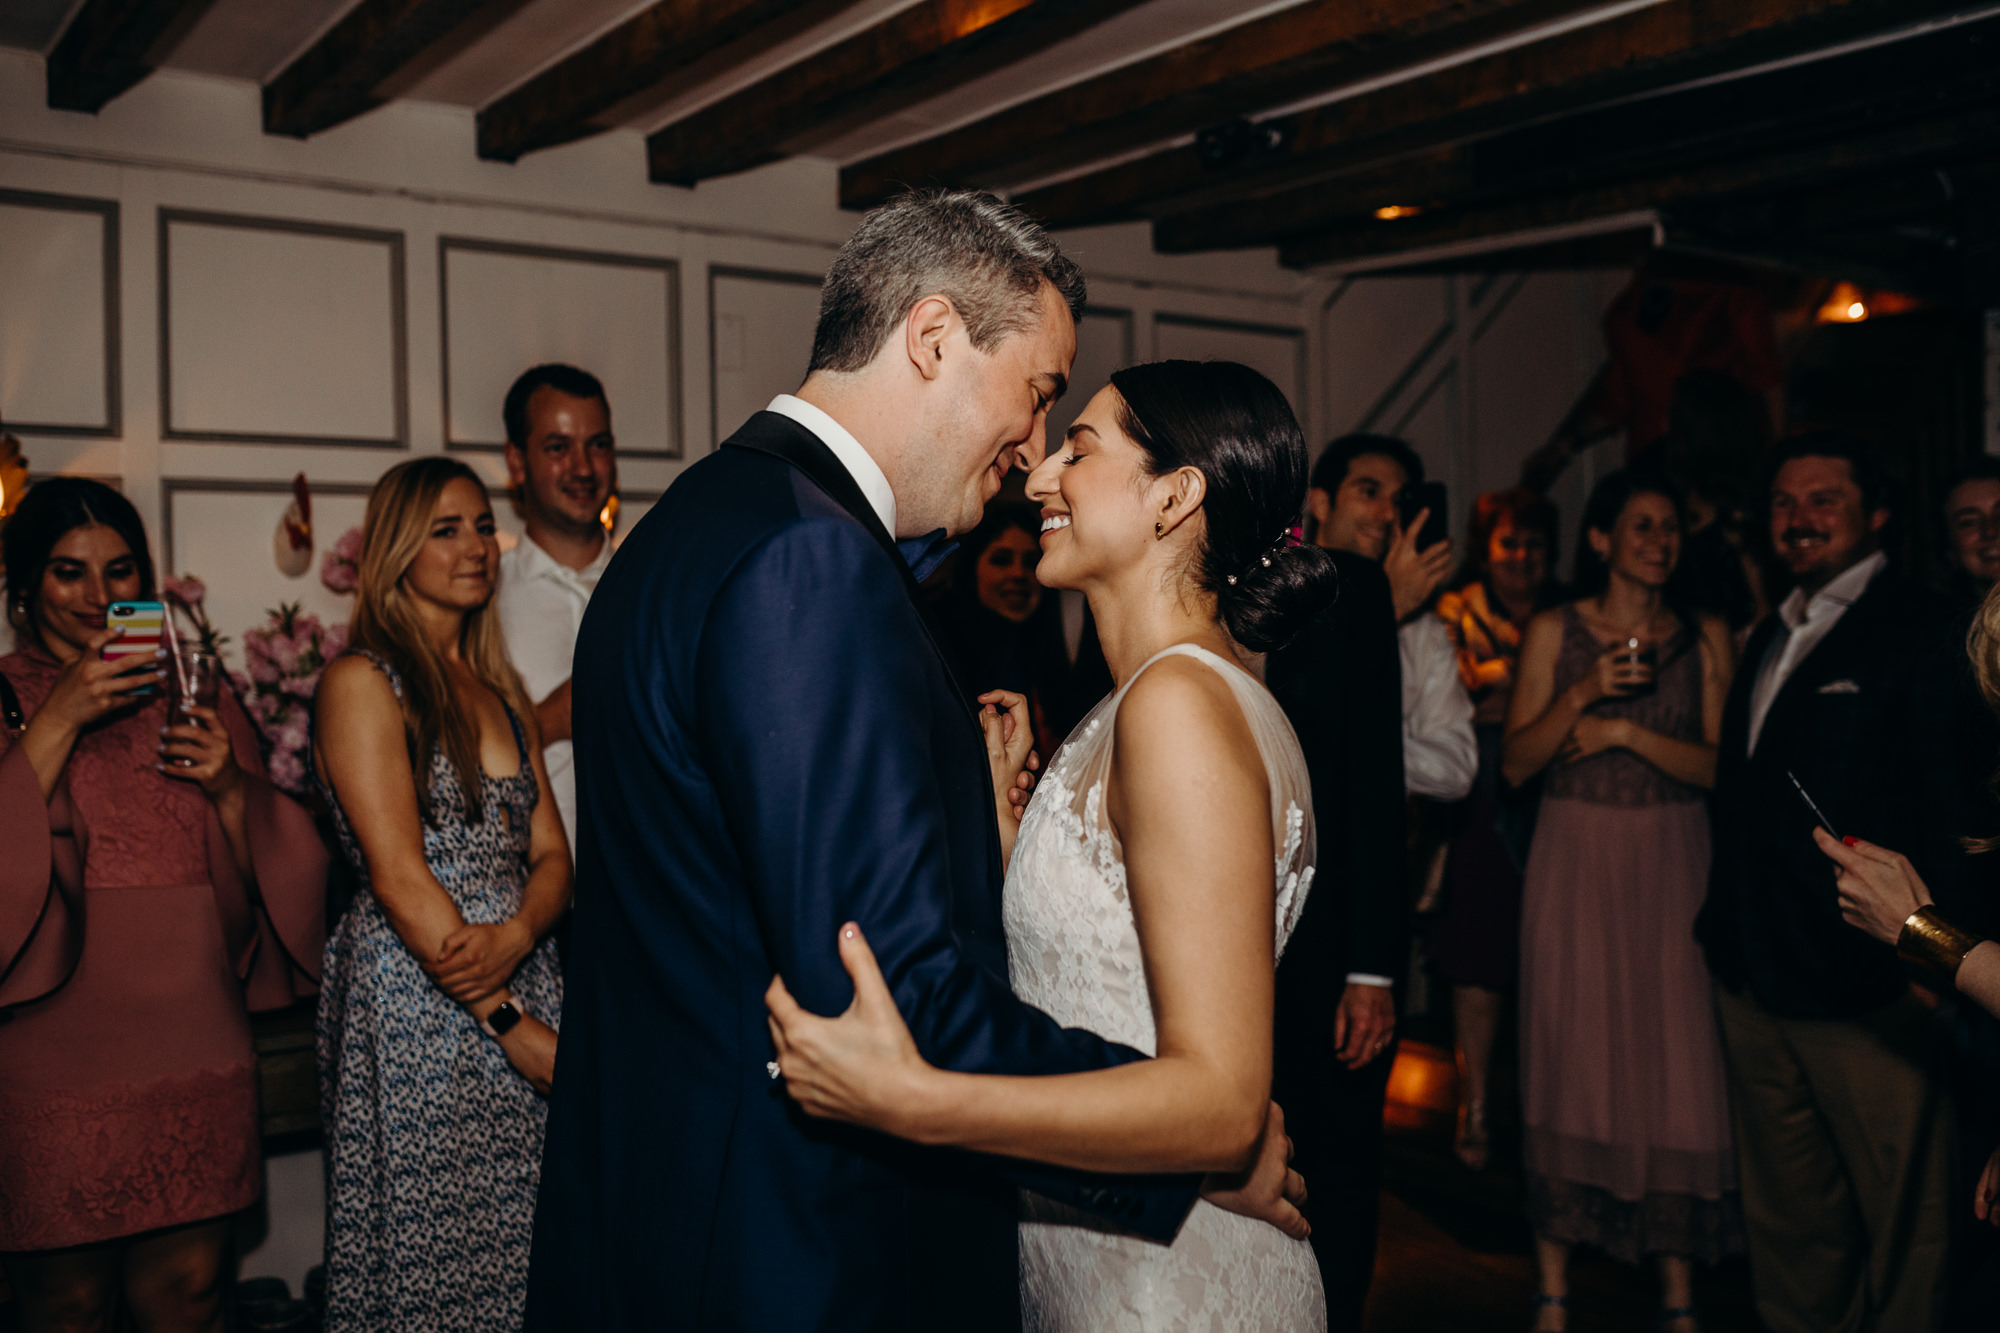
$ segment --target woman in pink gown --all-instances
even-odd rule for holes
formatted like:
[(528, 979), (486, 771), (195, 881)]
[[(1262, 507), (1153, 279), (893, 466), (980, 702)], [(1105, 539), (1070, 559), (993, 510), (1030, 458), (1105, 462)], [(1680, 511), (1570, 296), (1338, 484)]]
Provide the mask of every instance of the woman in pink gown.
[(1524, 875), (1520, 972), (1520, 1057), (1530, 1218), (1536, 1229), (1541, 1284), (1536, 1328), (1567, 1328), (1567, 1259), (1573, 1244), (1591, 1244), (1631, 1263), (1654, 1257), (1663, 1283), (1660, 1326), (1669, 1333), (1693, 1331), (1692, 1259), (1712, 1261), (1743, 1247), (1724, 1076), (1707, 971), (1692, 934), (1710, 870), (1706, 790), (1712, 787), (1723, 705), (1734, 667), (1729, 629), (1718, 617), (1677, 614), (1663, 596), (1680, 551), (1680, 506), (1664, 483), (1620, 471), (1599, 482), (1586, 506), (1578, 600), (1535, 617), (1524, 636), (1503, 746), (1502, 776), (1515, 786), (1545, 771), (1541, 805)]
[(323, 945), (326, 854), (306, 811), (267, 782), (248, 720), (226, 691), (217, 709), (192, 709), (203, 725), (170, 726), (155, 661), (127, 673), (101, 659), (109, 603), (153, 597), (154, 577), (139, 516), (120, 494), (98, 483), (59, 477), (33, 488), (4, 530), (9, 616), (23, 647), (1, 659), (0, 856), (0, 1252), (22, 1330), (103, 1328), (121, 1303), (143, 1328), (221, 1329), (229, 1218), (261, 1192), (256, 1071), (246, 1010), (282, 1006), (312, 993)]

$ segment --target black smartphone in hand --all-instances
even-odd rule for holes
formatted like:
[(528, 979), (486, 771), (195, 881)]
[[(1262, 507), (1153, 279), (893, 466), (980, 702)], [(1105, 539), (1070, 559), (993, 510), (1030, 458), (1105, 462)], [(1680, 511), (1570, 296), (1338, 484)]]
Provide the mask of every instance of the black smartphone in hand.
[(1446, 486), (1443, 482), (1429, 481), (1404, 489), (1401, 507), (1401, 520), (1406, 526), (1413, 521), (1418, 513), (1428, 510), (1424, 525), (1416, 538), (1415, 549), (1420, 552), (1429, 549), (1449, 537), (1449, 518)]

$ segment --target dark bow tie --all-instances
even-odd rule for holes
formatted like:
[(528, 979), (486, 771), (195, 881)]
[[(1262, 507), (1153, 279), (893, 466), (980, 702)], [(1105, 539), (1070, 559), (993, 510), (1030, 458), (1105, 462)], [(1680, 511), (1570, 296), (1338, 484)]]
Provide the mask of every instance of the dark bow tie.
[(947, 538), (945, 529), (939, 528), (927, 534), (898, 542), (897, 547), (912, 571), (913, 577), (920, 584), (929, 578), (957, 549), (957, 544)]

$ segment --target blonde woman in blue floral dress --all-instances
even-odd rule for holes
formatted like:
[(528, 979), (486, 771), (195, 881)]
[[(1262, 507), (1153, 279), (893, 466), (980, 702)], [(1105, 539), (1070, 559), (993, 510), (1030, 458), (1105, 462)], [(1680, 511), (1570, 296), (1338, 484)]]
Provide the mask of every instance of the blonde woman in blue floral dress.
[(370, 496), (350, 652), (327, 667), (316, 701), (314, 769), (361, 889), (328, 941), (318, 1029), (322, 1104), (328, 1155), (327, 1314), (328, 1333), (499, 1333), (522, 1324), (530, 1234), (562, 996), (554, 948), (544, 937), (568, 905), (571, 880), (568, 848), (542, 765), (533, 712), (505, 655), (490, 600), (500, 568), (491, 507), (479, 478), (456, 460), (428, 457), (392, 468)]

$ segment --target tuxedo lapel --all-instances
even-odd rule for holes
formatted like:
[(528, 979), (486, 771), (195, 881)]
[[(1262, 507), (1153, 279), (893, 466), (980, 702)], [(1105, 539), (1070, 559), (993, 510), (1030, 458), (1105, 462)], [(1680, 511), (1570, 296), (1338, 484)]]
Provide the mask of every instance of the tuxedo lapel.
[(725, 442), (724, 448), (739, 448), (776, 457), (798, 470), (867, 530), (892, 561), (956, 697), (977, 726), (968, 694), (937, 636), (919, 584), (907, 559), (848, 469), (812, 431), (782, 414), (767, 411), (756, 414), (744, 428)]

